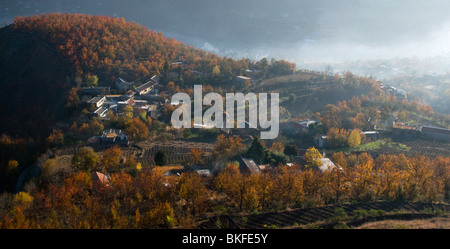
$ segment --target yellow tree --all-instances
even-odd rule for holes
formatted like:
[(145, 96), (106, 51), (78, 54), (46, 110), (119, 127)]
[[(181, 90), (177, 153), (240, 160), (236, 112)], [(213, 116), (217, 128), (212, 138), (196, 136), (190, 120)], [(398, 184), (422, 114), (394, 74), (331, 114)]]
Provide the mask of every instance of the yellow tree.
[(199, 214), (203, 213), (207, 210), (208, 204), (208, 192), (201, 178), (198, 174), (194, 173), (183, 173), (180, 178), (177, 184), (177, 188), (178, 195), (181, 199), (185, 201), (185, 205), (188, 211), (192, 212), (192, 214)]
[(100, 163), (104, 168), (106, 170), (116, 169), (120, 162), (122, 156), (122, 152), (119, 146), (115, 145), (114, 147), (104, 150), (103, 153)]
[(213, 158), (222, 158), (235, 155), (237, 153), (241, 151), (245, 148), (245, 146), (242, 142), (242, 139), (238, 136), (234, 138), (232, 137), (225, 137), (223, 134), (218, 136), (212, 152)]
[(273, 143), (270, 149), (270, 150), (274, 152), (281, 153), (283, 152), (285, 147), (284, 146), (281, 142), (277, 142)]
[(362, 200), (366, 201), (371, 200), (375, 197), (376, 193), (376, 173), (373, 169), (373, 165), (374, 165), (372, 157), (368, 153), (364, 153), (358, 156), (358, 163), (353, 169), (352, 173), (353, 177), (352, 182), (352, 197), (357, 200)]
[(131, 139), (138, 140), (142, 140), (148, 137), (149, 132), (147, 127), (144, 122), (141, 121), (140, 118), (136, 117), (137, 118), (134, 118), (127, 123), (126, 128), (125, 128), (127, 133), (130, 137)]
[(190, 152), (190, 160), (195, 164), (201, 164), (203, 160), (205, 153), (202, 149), (196, 148), (192, 148)]
[(214, 180), (214, 184), (216, 189), (226, 194), (230, 200), (232, 204), (242, 210), (244, 205), (244, 196), (248, 190), (249, 185), (248, 182), (248, 178), (240, 172), (238, 165), (229, 163), (218, 175)]
[(350, 133), (349, 137), (348, 138), (348, 145), (352, 148), (354, 148), (360, 145), (361, 143), (361, 131), (358, 129), (353, 129)]
[(299, 203), (303, 200), (304, 196), (303, 187), (303, 183), (299, 168), (294, 166), (288, 166), (284, 165), (277, 167), (275, 173), (274, 186), (274, 190), (275, 198), (281, 203), (287, 206), (290, 206), (294, 204)]
[(319, 166), (323, 163), (322, 162), (320, 159), (322, 158), (322, 156), (318, 150), (314, 147), (310, 147), (306, 152), (305, 154), (306, 162), (308, 164), (304, 165), (308, 168), (314, 168)]
[(433, 170), (429, 161), (429, 159), (424, 156), (416, 157), (410, 158), (407, 163), (406, 182), (406, 186), (408, 197), (409, 199), (414, 200), (415, 198), (424, 197), (430, 200), (434, 198), (436, 193), (433, 192)]
[(309, 169), (305, 170), (301, 172), (301, 176), (303, 180), (303, 190), (305, 194), (305, 198), (306, 197), (311, 201), (316, 204), (320, 204), (320, 192), (321, 184), (319, 180), (320, 178), (320, 173), (309, 168)]
[(160, 203), (151, 208), (148, 212), (146, 212), (140, 224), (139, 225), (140, 227), (145, 229), (154, 228), (172, 228), (176, 223), (173, 207), (168, 203), (166, 202), (164, 203)]
[(273, 200), (274, 194), (273, 196), (274, 186), (274, 179), (270, 173), (261, 173), (263, 174), (258, 174), (254, 175), (255, 188), (257, 192), (259, 201), (262, 209), (265, 209)]
[(403, 171), (395, 166), (395, 164), (391, 161), (384, 161), (380, 163), (377, 169), (377, 173), (379, 181), (377, 191), (377, 195), (384, 199), (395, 199), (399, 193), (397, 191), (402, 180), (403, 175)]

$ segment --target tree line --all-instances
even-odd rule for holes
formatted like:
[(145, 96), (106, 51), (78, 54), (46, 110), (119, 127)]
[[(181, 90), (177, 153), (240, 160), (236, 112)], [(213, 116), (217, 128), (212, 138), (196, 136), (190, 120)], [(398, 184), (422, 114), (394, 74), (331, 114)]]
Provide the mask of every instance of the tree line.
[[(5, 193), (1, 195), (0, 227), (5, 228), (193, 228), (201, 220), (212, 215), (274, 211), (289, 208), (314, 207), (330, 204), (387, 200), (432, 201), (448, 200), (450, 192), (450, 157), (429, 158), (424, 156), (409, 157), (404, 155), (381, 155), (375, 158), (366, 153), (346, 155), (341, 152), (332, 155), (332, 160), (339, 168), (323, 172), (316, 170), (317, 164), (310, 160), (304, 165), (297, 163), (291, 166), (280, 164), (267, 171), (257, 174), (242, 173), (237, 162), (226, 159), (225, 166), (209, 177), (201, 177), (194, 171), (187, 171), (178, 176), (169, 176), (147, 168), (143, 169), (136, 162), (122, 161), (120, 149), (116, 147), (105, 151), (100, 157), (91, 151), (81, 152), (91, 155), (87, 157), (73, 157), (71, 173), (57, 181), (51, 173), (45, 182), (42, 178), (39, 186), (29, 191), (16, 194)], [(228, 158), (247, 152), (238, 139), (222, 137), (211, 154), (216, 155), (226, 153)], [(99, 188), (94, 188), (91, 174), (94, 170), (109, 173), (110, 181)], [(200, 150), (193, 153), (193, 160), (201, 160), (203, 154)], [(278, 144), (273, 146), (272, 150), (280, 150), (282, 146)], [(95, 168), (86, 167), (90, 162)], [(121, 165), (125, 163), (129, 165), (121, 169)]]

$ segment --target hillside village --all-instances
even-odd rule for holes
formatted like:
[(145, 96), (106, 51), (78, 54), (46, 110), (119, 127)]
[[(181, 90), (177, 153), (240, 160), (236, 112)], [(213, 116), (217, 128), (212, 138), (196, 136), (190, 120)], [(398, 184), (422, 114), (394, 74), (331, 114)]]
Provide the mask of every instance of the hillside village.
[[(286, 223), (278, 223), (270, 219), (331, 205), (347, 205), (352, 207), (350, 219), (360, 220), (369, 216), (355, 208), (362, 203), (393, 202), (447, 202), (450, 198), (450, 119), (435, 112), (430, 106), (403, 90), (372, 78), (354, 75), (350, 72), (320, 72), (297, 68), (294, 63), (264, 58), (258, 61), (224, 58), (191, 48), (123, 20), (79, 15), (68, 15), (82, 27), (81, 37), (71, 38), (106, 56), (100, 60), (96, 54), (75, 50), (71, 42), (58, 47), (74, 64), (73, 83), (68, 76), (66, 90), (57, 104), (53, 103), (40, 111), (52, 113), (53, 107), (61, 107), (62, 116), (48, 127), (37, 127), (50, 130), (45, 137), (36, 137), (41, 143), (2, 134), (0, 144), (3, 148), (2, 171), (9, 193), (1, 194), (0, 228), (194, 228), (214, 226), (218, 228), (253, 227), (275, 228)], [(179, 91), (193, 97), (193, 84), (202, 84), (204, 93), (217, 92), (223, 96), (228, 92), (280, 93), (280, 131), (276, 139), (260, 139), (261, 126), (252, 127), (246, 122), (246, 128), (216, 128), (209, 124), (193, 124), (193, 128), (175, 129), (170, 122), (171, 115), (180, 103), (172, 103), (171, 96)], [(103, 24), (95, 26), (97, 36), (104, 40), (103, 26), (126, 33), (132, 28), (133, 41), (120, 40), (117, 56), (134, 55), (115, 62), (108, 57), (116, 57), (113, 47), (90, 43), (85, 38), (96, 21)], [(15, 21), (27, 31), (38, 27), (54, 36), (52, 23), (63, 17), (56, 14)], [(39, 153), (27, 155), (32, 163), (25, 165), (20, 159), (28, 150)], [(144, 62), (141, 55), (157, 48), (164, 51), (163, 55), (146, 54)], [(343, 219), (337, 219), (323, 226), (345, 226)], [(246, 222), (262, 216), (268, 217), (265, 224)], [(337, 217), (324, 207), (325, 218)], [(108, 34), (111, 39), (121, 39), (125, 36)], [(385, 216), (375, 209), (370, 215)], [(145, 35), (147, 43), (139, 43)], [(130, 49), (129, 43), (140, 49)], [(42, 150), (32, 150), (35, 144)], [(393, 208), (382, 207), (392, 213)], [(77, 51), (83, 56), (72, 56)], [(68, 38), (57, 36), (63, 42)], [(438, 207), (445, 209), (447, 204)]]
[[(161, 91), (167, 91), (166, 85), (161, 84), (159, 76), (154, 75), (148, 80), (140, 84), (130, 83), (119, 77), (115, 82), (114, 92), (123, 94), (111, 94), (111, 87), (82, 87), (80, 97), (85, 106), (92, 110), (90, 116), (99, 118), (104, 122), (108, 122), (111, 114), (117, 117), (125, 114), (125, 107), (131, 107), (134, 116), (138, 116), (143, 110), (150, 119), (168, 122), (162, 117), (168, 106), (175, 106), (179, 103), (170, 103), (169, 99), (161, 97)], [(375, 143), (385, 137), (386, 132), (398, 132), (403, 130), (407, 132), (418, 132), (429, 138), (445, 142), (449, 141), (450, 130), (436, 127), (423, 125), (419, 126), (406, 124), (393, 114), (384, 123), (374, 122), (371, 130), (358, 131), (363, 140), (360, 144), (369, 143)], [(280, 124), (280, 134), (310, 134), (311, 140), (305, 146), (313, 146), (320, 150), (321, 158), (317, 169), (321, 172), (331, 171), (335, 169), (343, 170), (340, 166), (335, 164), (326, 154), (329, 148), (327, 134), (315, 134), (314, 128), (322, 125), (320, 121), (312, 119), (301, 120), (285, 119)], [(152, 147), (138, 146), (141, 142), (132, 140), (124, 129), (107, 128), (98, 135), (88, 138), (85, 144), (89, 146), (100, 146), (101, 150), (116, 145), (138, 147), (139, 151), (134, 151), (135, 159), (146, 165), (155, 165), (153, 158), (156, 152)], [(207, 177), (216, 173), (213, 165), (193, 165), (186, 164), (190, 159), (190, 150), (195, 149), (212, 151), (203, 145), (197, 147), (194, 141), (190, 147), (176, 156), (171, 154), (170, 164), (187, 165), (166, 171), (168, 175), (179, 175), (185, 171), (195, 170), (199, 175)], [(262, 172), (273, 170), (274, 164), (256, 163), (254, 159), (241, 156), (238, 160), (242, 173), (258, 174)], [(244, 129), (218, 129), (218, 134), (234, 137), (241, 136), (248, 145), (259, 131), (256, 127), (248, 127)], [(236, 76), (235, 82), (244, 86), (259, 84), (262, 70), (247, 70), (246, 76)], [(380, 87), (385, 94), (394, 96), (401, 101), (407, 99), (406, 93), (402, 90), (380, 83)], [(300, 149), (285, 163), (291, 166), (295, 164), (302, 165), (306, 164), (305, 154), (306, 148)], [(194, 124), (194, 129), (207, 130), (213, 128), (208, 124)], [(178, 74), (170, 76), (170, 79), (180, 78)], [(174, 65), (183, 65), (183, 62), (177, 61)], [(205, 75), (197, 71), (197, 75)]]

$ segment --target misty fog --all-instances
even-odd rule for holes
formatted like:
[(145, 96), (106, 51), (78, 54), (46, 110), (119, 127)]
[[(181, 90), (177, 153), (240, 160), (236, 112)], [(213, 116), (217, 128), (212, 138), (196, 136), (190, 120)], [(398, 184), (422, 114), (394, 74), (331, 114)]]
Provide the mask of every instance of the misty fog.
[[(247, 57), (254, 60), (258, 60), (264, 57), (289, 60), (297, 63), (298, 68), (307, 68), (322, 71), (325, 65), (330, 64), (335, 71), (353, 70), (357, 73), (385, 77), (393, 76), (379, 70), (379, 66), (390, 67), (390, 72), (396, 71), (402, 73), (442, 74), (448, 72), (450, 45), (450, 17), (448, 13), (450, 2), (445, 0), (399, 0), (395, 1), (383, 0), (372, 1), (366, 0), (314, 0), (284, 0), (280, 1), (258, 0), (230, 0), (224, 1), (202, 0), (166, 0), (160, 1), (130, 0), (126, 1), (112, 0), (89, 1), (85, 0), (74, 1), (40, 0), (0, 0), (0, 22), (10, 24), (15, 16), (33, 15), (52, 12), (81, 13), (119, 17), (142, 24), (152, 30), (163, 32), (166, 36), (175, 38), (187, 44), (225, 56), (237, 58)], [(361, 61), (371, 61), (368, 66), (362, 66)], [(405, 58), (409, 61), (405, 67)], [(417, 64), (416, 68), (410, 67)]]

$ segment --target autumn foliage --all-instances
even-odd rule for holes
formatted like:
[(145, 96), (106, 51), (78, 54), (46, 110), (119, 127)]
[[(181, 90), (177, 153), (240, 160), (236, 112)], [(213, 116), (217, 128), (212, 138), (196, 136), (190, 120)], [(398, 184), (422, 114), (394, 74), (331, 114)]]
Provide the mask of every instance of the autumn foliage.
[[(167, 64), (179, 59), (184, 62), (183, 68), (189, 72), (195, 70), (209, 74), (216, 68), (220, 67), (222, 74), (215, 81), (223, 82), (232, 80), (234, 75), (238, 75), (248, 67), (248, 61), (243, 60), (237, 61), (230, 58), (223, 58), (189, 46), (175, 40), (164, 37), (162, 33), (151, 31), (135, 22), (128, 22), (121, 18), (115, 18), (104, 16), (96, 16), (81, 14), (66, 14), (52, 13), (38, 16), (24, 17), (16, 17), (13, 22), (13, 27), (17, 30), (24, 32), (33, 32), (39, 34), (48, 41), (72, 63), (79, 75), (106, 75), (106, 81), (112, 82), (119, 77), (131, 80), (145, 80), (154, 74), (161, 75), (168, 69)], [(185, 78), (195, 80), (191, 73), (186, 73)]]
[(110, 175), (111, 187), (93, 191), (93, 180), (87, 171), (77, 171), (61, 182), (42, 183), (39, 189), (29, 193), (22, 192), (14, 195), (5, 193), (1, 197), (0, 228), (170, 228), (177, 227), (182, 228), (195, 227), (198, 221), (214, 211), (218, 205), (225, 205), (225, 208), (234, 212), (249, 212), (257, 210), (280, 210), (285, 208), (308, 207), (349, 202), (359, 202), (383, 200), (440, 201), (450, 197), (450, 158), (439, 157), (432, 159), (424, 156), (410, 157), (403, 155), (380, 155), (375, 159), (365, 153), (358, 155), (345, 155), (341, 152), (332, 155), (333, 161), (341, 166), (343, 170), (334, 170), (321, 173), (313, 168), (303, 168), (298, 165), (288, 166), (280, 165), (272, 171), (259, 174), (246, 174), (241, 172), (237, 164), (230, 163), (207, 183), (204, 179), (194, 172), (183, 173), (180, 177), (172, 176), (165, 176), (150, 170), (134, 173), (119, 171)]

